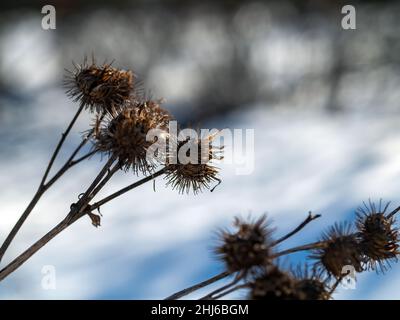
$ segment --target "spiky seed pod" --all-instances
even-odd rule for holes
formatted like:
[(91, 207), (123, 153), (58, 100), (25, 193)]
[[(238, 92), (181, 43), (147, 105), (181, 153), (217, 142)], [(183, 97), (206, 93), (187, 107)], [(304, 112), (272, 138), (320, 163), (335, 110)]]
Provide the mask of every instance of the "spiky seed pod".
[(329, 300), (330, 296), (327, 285), (321, 280), (321, 276), (314, 271), (310, 276), (308, 272), (299, 274), (297, 276), (283, 271), (276, 266), (269, 266), (250, 283), (250, 299), (281, 300)]
[(367, 268), (384, 272), (390, 265), (390, 261), (397, 260), (397, 256), (399, 253), (399, 234), (398, 229), (394, 227), (395, 221), (394, 216), (385, 214), (389, 206), (388, 202), (383, 209), (381, 200), (378, 209), (374, 203), (370, 202), (368, 207), (364, 202), (364, 207), (357, 208), (357, 218), (356, 225), (358, 230), (358, 234), (361, 247), (366, 260)]
[(314, 268), (311, 272), (306, 264), (303, 268), (298, 268), (297, 272), (292, 272), (297, 280), (296, 284), (296, 288), (298, 291), (299, 296), (301, 300), (330, 300), (330, 295), (328, 287), (326, 283), (327, 279), (323, 279), (321, 272), (319, 272)]
[(151, 173), (154, 168), (157, 164), (157, 159), (146, 152), (155, 141), (147, 138), (148, 132), (153, 129), (168, 130), (168, 123), (171, 118), (168, 113), (155, 101), (150, 101), (143, 103), (138, 103), (131, 101), (127, 101), (122, 111), (118, 114), (110, 114), (95, 136), (95, 148), (99, 151), (114, 155), (118, 157), (121, 167), (126, 170), (131, 169), (137, 174), (140, 172), (144, 174)]
[(135, 78), (132, 72), (128, 70), (121, 70), (113, 67), (109, 64), (100, 65), (96, 65), (94, 61), (89, 65), (86, 60), (82, 65), (75, 65), (75, 71), (69, 71), (69, 75), (66, 77), (65, 84), (67, 88), (67, 94), (76, 101), (78, 101), (92, 112), (96, 112), (100, 114), (107, 113), (114, 113), (119, 110), (125, 100), (131, 98), (135, 84), (134, 82)]
[(220, 232), (219, 237), (221, 244), (216, 247), (215, 252), (220, 259), (226, 264), (226, 268), (231, 272), (242, 271), (247, 271), (251, 268), (264, 266), (268, 264), (272, 249), (271, 235), (273, 230), (269, 228), (265, 215), (254, 222), (247, 222), (235, 217), (234, 225), (237, 230), (236, 232), (230, 232), (223, 230)]
[(256, 277), (254, 281), (250, 282), (250, 294), (249, 298), (255, 300), (300, 300), (302, 296), (298, 294), (301, 292), (297, 288), (297, 283), (296, 279), (289, 274), (280, 270), (278, 267), (274, 266), (268, 270), (266, 270)]
[[(216, 182), (217, 186), (221, 181), (217, 176), (219, 171), (217, 167), (212, 164), (213, 160), (220, 160), (223, 158), (219, 154), (222, 148), (211, 145), (215, 136), (215, 135), (211, 135), (201, 139), (188, 139), (184, 141), (181, 141), (176, 144), (176, 149), (171, 155), (171, 151), (167, 163), (167, 170), (165, 178), (167, 181), (167, 186), (170, 185), (173, 189), (177, 189), (181, 193), (189, 193), (191, 189), (195, 195), (196, 194), (204, 189), (210, 189), (212, 183)], [(181, 148), (187, 148), (186, 156), (189, 158), (189, 161), (182, 161), (179, 156)], [(194, 160), (190, 154), (191, 150), (196, 150), (197, 156)], [(213, 191), (215, 186), (210, 190)]]
[(330, 295), (328, 290), (326, 284), (318, 279), (314, 278), (308, 278), (306, 279), (302, 279), (297, 281), (296, 285), (296, 289), (300, 300), (330, 300)]
[(357, 236), (351, 232), (351, 224), (336, 224), (323, 235), (321, 240), (327, 244), (324, 247), (316, 249), (314, 251), (310, 258), (317, 260), (317, 267), (321, 268), (326, 271), (329, 276), (333, 276), (337, 278), (344, 276), (342, 273), (344, 266), (351, 266), (358, 272), (363, 272), (363, 266), (362, 268), (363, 261), (362, 252), (359, 244), (357, 240)]
[(162, 101), (163, 100), (146, 100), (148, 101), (138, 103), (134, 106), (140, 109), (146, 108), (150, 115), (155, 118), (158, 122), (162, 124), (161, 129), (166, 130), (168, 129), (168, 125), (169, 121), (173, 120), (173, 117), (170, 112), (169, 112), (165, 109), (161, 107)]

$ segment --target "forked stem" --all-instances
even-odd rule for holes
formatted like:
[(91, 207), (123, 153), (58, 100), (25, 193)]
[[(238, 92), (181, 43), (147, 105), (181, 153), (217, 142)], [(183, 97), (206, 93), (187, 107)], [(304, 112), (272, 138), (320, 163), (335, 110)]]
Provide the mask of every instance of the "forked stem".
[(223, 291), (228, 289), (236, 284), (242, 279), (243, 279), (244, 273), (238, 273), (232, 281), (226, 285), (223, 286), (211, 292), (205, 296), (200, 299), (201, 300), (210, 300), (214, 299), (214, 296), (219, 293)]
[[(73, 204), (69, 213), (60, 223), (39, 240), (0, 271), (0, 281), (5, 278), (14, 271), (31, 257), (39, 250), (51, 240), (60, 233), (78, 220), (86, 214), (95, 209), (99, 208), (99, 206), (90, 206), (89, 201), (100, 191), (113, 175), (120, 167), (117, 162), (112, 169), (111, 166), (116, 159), (112, 156), (95, 179), (76, 204)], [(112, 199), (108, 197), (106, 202), (110, 201), (116, 197), (115, 194), (122, 194), (140, 185), (153, 179), (162, 173), (158, 173), (144, 178), (141, 180), (127, 187), (112, 195)], [(164, 172), (163, 169), (158, 172)], [(125, 191), (121, 193), (122, 190), (126, 190)]]
[(273, 242), (273, 245), (276, 245), (286, 240), (294, 235), (300, 231), (308, 224), (312, 221), (322, 216), (320, 214), (314, 215), (310, 211), (306, 219), (297, 227), (286, 235), (277, 240), (278, 241)]
[(32, 256), (52, 239), (83, 216), (85, 213), (85, 209), (87, 205), (91, 198), (91, 195), (93, 191), (107, 173), (112, 164), (116, 159), (113, 157), (108, 160), (108, 161), (84, 194), (77, 203), (71, 206), (71, 209), (67, 216), (56, 226), (43, 237), (35, 243), (24, 252), (20, 255), (4, 268), (0, 272), (0, 281), (7, 277), (10, 274), (17, 269)]
[(61, 148), (64, 143), (66, 138), (71, 130), (77, 119), (82, 111), (84, 107), (84, 104), (80, 104), (80, 105), (75, 115), (64, 133), (63, 132), (61, 138), (58, 143), (46, 169), (40, 184), (41, 186), (45, 185), (48, 176), (51, 170), (57, 156)]
[(92, 205), (91, 206), (92, 210), (98, 209), (101, 206), (108, 202), (137, 187), (156, 178), (157, 177), (165, 173), (168, 167), (164, 167), (158, 171), (134, 183), (126, 187), (121, 189), (97, 202)]
[(66, 138), (70, 132), (76, 121), (83, 109), (83, 105), (82, 103), (68, 126), (66, 130), (62, 135), (48, 164), (39, 186), (33, 198), (12, 229), (4, 241), (0, 249), (0, 263), (11, 243), (34, 208), (42, 196), (53, 183), (63, 174), (71, 167), (70, 163), (81, 148), (85, 145), (81, 143), (67, 162), (51, 180), (46, 185), (46, 181), (56, 158), (61, 148), (64, 143)]

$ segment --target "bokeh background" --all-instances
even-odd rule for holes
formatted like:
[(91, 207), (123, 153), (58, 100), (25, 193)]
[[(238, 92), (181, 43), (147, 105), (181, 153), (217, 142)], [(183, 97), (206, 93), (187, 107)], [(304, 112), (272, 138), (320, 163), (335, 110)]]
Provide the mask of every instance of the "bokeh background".
[[(115, 66), (133, 69), (153, 97), (166, 99), (165, 105), (181, 123), (196, 124), (203, 128), (246, 128), (255, 130), (254, 154), (255, 170), (251, 175), (236, 175), (234, 165), (221, 164), (222, 184), (212, 193), (206, 192), (197, 196), (180, 194), (164, 187), (163, 179), (156, 180), (156, 193), (150, 183), (102, 207), (102, 226), (97, 229), (85, 218), (59, 236), (0, 284), (0, 299), (152, 299), (161, 298), (222, 271), (223, 267), (212, 254), (216, 228), (228, 226), (235, 215), (254, 216), (267, 213), (277, 227), (276, 236), (282, 235), (298, 224), (310, 210), (323, 216), (283, 246), (293, 246), (313, 241), (333, 222), (354, 219), (354, 211), (365, 199), (392, 201), (392, 207), (400, 205), (400, 130), (399, 126), (400, 76), (400, 4), (395, 1), (352, 1), (357, 13), (357, 30), (342, 30), (341, 25), (343, 1), (172, 1), (54, 1), (44, 3), (33, 1), (1, 1), (0, 10), (0, 242), (5, 237), (35, 192), (50, 155), (62, 131), (73, 116), (77, 105), (68, 99), (62, 86), (64, 68), (72, 69), (72, 61), (81, 62), (84, 56), (94, 54), (99, 61), (115, 59)], [(65, 216), (68, 208), (102, 165), (101, 157), (95, 157), (72, 170), (47, 193), (28, 220), (5, 257), (4, 265), (40, 237)], [(395, 265), (386, 275), (367, 273), (359, 275), (356, 290), (339, 289), (335, 299), (400, 299), (400, 265)], [(82, 132), (87, 129), (91, 116), (83, 114), (60, 155), (65, 157), (79, 141)], [(57, 11), (57, 30), (43, 30), (41, 9), (44, 4), (53, 4)], [(44, 290), (41, 285), (42, 269), (46, 264), (56, 268), (57, 290)], [(134, 175), (120, 173), (101, 194), (107, 194), (137, 179)], [(306, 254), (295, 254), (282, 264), (297, 263), (305, 258)], [(203, 291), (189, 297), (197, 298)], [(232, 298), (244, 296), (239, 292)]]

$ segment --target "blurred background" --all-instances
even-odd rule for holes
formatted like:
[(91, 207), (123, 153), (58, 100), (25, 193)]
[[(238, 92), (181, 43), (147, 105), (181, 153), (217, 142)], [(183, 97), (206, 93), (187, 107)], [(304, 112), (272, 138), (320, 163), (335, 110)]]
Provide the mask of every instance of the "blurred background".
[[(77, 107), (66, 95), (62, 84), (65, 68), (72, 70), (72, 61), (80, 63), (85, 55), (95, 55), (98, 61), (114, 61), (115, 66), (133, 70), (143, 82), (147, 93), (156, 98), (165, 98), (165, 105), (181, 123), (198, 124), (202, 128), (242, 128), (255, 130), (254, 152), (255, 170), (251, 175), (236, 175), (234, 165), (221, 164), (222, 184), (212, 193), (206, 192), (197, 196), (183, 195), (166, 188), (163, 179), (156, 180), (156, 193), (150, 183), (102, 207), (102, 226), (96, 230), (85, 218), (59, 236), (0, 284), (0, 299), (158, 299), (220, 272), (224, 267), (212, 254), (216, 228), (229, 226), (235, 215), (256, 216), (266, 212), (277, 227), (276, 236), (289, 231), (306, 217), (308, 210), (323, 215), (282, 247), (293, 246), (316, 240), (320, 232), (336, 221), (353, 220), (355, 209), (366, 199), (392, 201), (392, 207), (400, 205), (400, 129), (398, 125), (400, 93), (400, 3), (393, 1), (351, 1), (356, 10), (356, 30), (344, 30), (341, 26), (343, 1), (294, 0), (290, 1), (179, 1), (175, 0), (61, 1), (44, 2), (32, 1), (1, 1), (0, 10), (0, 242), (4, 239), (33, 195), (59, 136), (71, 119)], [(101, 166), (101, 157), (95, 157), (67, 173), (45, 196), (30, 217), (3, 260), (4, 265), (58, 223)], [(400, 265), (395, 265), (386, 275), (367, 273), (359, 275), (356, 290), (338, 290), (335, 299), (400, 299)], [(88, 126), (90, 115), (82, 115), (60, 156), (67, 156)], [(56, 30), (43, 30), (41, 9), (47, 3), (56, 7)], [(107, 194), (138, 179), (134, 175), (120, 173), (101, 194)], [(43, 290), (43, 266), (55, 266), (57, 290)], [(289, 265), (304, 260), (307, 254), (296, 254), (281, 263)], [(238, 292), (231, 297), (241, 297), (245, 294)], [(190, 297), (199, 297), (204, 291)]]

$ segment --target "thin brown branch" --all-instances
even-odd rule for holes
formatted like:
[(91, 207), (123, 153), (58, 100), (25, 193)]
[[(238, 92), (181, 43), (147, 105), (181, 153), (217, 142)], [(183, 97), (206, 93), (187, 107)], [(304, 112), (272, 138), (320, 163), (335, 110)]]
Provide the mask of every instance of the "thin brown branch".
[(337, 288), (339, 284), (340, 284), (343, 279), (343, 276), (342, 276), (338, 278), (337, 278), (334, 284), (331, 288), (329, 292), (329, 297), (331, 297), (334, 292)]
[(57, 156), (65, 140), (83, 109), (83, 105), (81, 105), (74, 116), (72, 120), (63, 134), (51, 158), (37, 190), (34, 196), (31, 201), (14, 226), (4, 241), (0, 248), (0, 263), (11, 243), (34, 208), (42, 196), (53, 183), (65, 173), (68, 169), (69, 162), (71, 161), (83, 146), (84, 144), (80, 144), (71, 157), (64, 166), (53, 178), (50, 182), (46, 184), (46, 180)]
[(233, 292), (244, 288), (248, 288), (249, 286), (249, 284), (247, 283), (243, 284), (242, 284), (235, 286), (232, 288), (226, 291), (225, 291), (214, 297), (213, 296), (213, 300), (217, 300)]
[(271, 256), (272, 259), (285, 255), (301, 251), (305, 251), (314, 249), (323, 248), (326, 246), (327, 242), (328, 241), (320, 241), (300, 246), (296, 247), (281, 251)]
[(105, 185), (112, 177), (121, 167), (120, 166), (118, 162), (117, 164), (115, 164), (113, 168), (110, 169), (105, 177), (101, 180), (97, 186), (91, 193), (88, 199), (89, 199), (89, 201), (94, 198), (97, 194)]
[(101, 184), (102, 179), (107, 175), (106, 179), (108, 180), (112, 175), (116, 171), (112, 170), (110, 173), (110, 169), (112, 165), (115, 161), (116, 160), (116, 156), (112, 156), (107, 162), (97, 176), (93, 181), (86, 191), (79, 200), (77, 204), (75, 205), (80, 209), (78, 210), (80, 211), (76, 213), (82, 213), (82, 212), (94, 196), (93, 192), (94, 190), (98, 191), (96, 193), (100, 191), (100, 188), (96, 188), (100, 184)]
[(65, 219), (38, 241), (34, 244), (28, 249), (15, 259), (13, 261), (0, 271), (0, 281), (1, 281), (17, 269), (26, 261), (32, 256), (41, 248), (57, 235), (69, 226), (67, 218)]
[(81, 104), (78, 109), (75, 115), (65, 131), (62, 135), (60, 141), (59, 141), (51, 158), (46, 169), (40, 184), (40, 186), (46, 185), (45, 184), (48, 176), (54, 163), (57, 156), (61, 148), (64, 143), (66, 138), (71, 130), (76, 121), (84, 107), (84, 106), (85, 105)]
[(388, 217), (389, 218), (393, 216), (398, 212), (400, 211), (400, 206), (398, 207), (389, 214)]
[(213, 277), (199, 283), (187, 288), (175, 293), (168, 297), (164, 299), (166, 300), (175, 300), (180, 298), (200, 289), (220, 280), (225, 278), (232, 274), (230, 273), (232, 272), (225, 271)]
[(114, 170), (108, 171), (115, 160), (114, 156), (107, 161), (107, 162), (103, 168), (83, 195), (76, 204), (72, 205), (71, 209), (66, 218), (62, 220), (59, 224), (50, 231), (43, 237), (35, 243), (24, 252), (16, 258), (9, 264), (0, 271), (0, 281), (16, 270), (39, 250), (60, 233), (79, 219), (85, 214), (85, 210), (91, 198), (92, 192), (95, 190), (100, 191), (96, 188), (107, 173), (109, 174)]
[(213, 291), (198, 300), (210, 300), (214, 299), (214, 296), (219, 293), (223, 291), (228, 289), (236, 284), (242, 279), (243, 279), (244, 274), (242, 273), (240, 273), (235, 276), (235, 278), (231, 282)]
[(92, 210), (94, 210), (100, 207), (106, 203), (137, 187), (138, 187), (143, 184), (150, 181), (163, 174), (166, 172), (167, 167), (164, 167), (158, 171), (134, 183), (124, 188), (123, 188), (116, 192), (91, 205)]
[(276, 245), (286, 240), (297, 233), (301, 230), (308, 224), (312, 221), (322, 216), (320, 214), (314, 215), (310, 212), (309, 213), (309, 214), (305, 220), (297, 227), (286, 235), (277, 240), (272, 244), (275, 245)]
[(93, 150), (91, 151), (77, 159), (70, 162), (69, 168), (70, 168), (83, 161), (89, 158), (98, 152), (98, 150)]
[[(222, 279), (232, 274), (232, 273), (225, 271), (225, 272), (192, 286), (182, 290), (166, 298), (165, 300), (175, 300), (187, 295), (202, 288)], [(327, 243), (326, 241), (321, 241), (312, 243), (292, 248), (279, 252), (270, 257), (272, 259), (277, 258), (281, 256), (297, 252), (325, 247)], [(234, 281), (225, 286), (218, 289), (213, 292), (202, 298), (203, 299), (209, 298), (217, 293), (230, 287), (238, 281)], [(215, 300), (235, 290), (240, 289), (240, 287), (246, 285), (238, 285), (235, 289), (231, 291), (229, 290), (220, 295), (210, 298)]]
[(41, 197), (45, 191), (41, 188), (39, 188), (35, 194), (33, 198), (12, 229), (4, 241), (1, 247), (0, 248), (0, 263), (5, 253), (18, 232), (29, 215), (30, 213), (36, 205)]
[(75, 160), (73, 159), (76, 155), (87, 142), (90, 136), (88, 134), (88, 136), (84, 138), (80, 144), (74, 151), (70, 157), (63, 166), (43, 187), (46, 190), (50, 188), (62, 175), (74, 166), (78, 164), (91, 156), (97, 152), (98, 151), (94, 150)]

